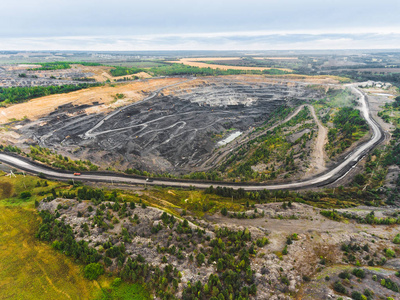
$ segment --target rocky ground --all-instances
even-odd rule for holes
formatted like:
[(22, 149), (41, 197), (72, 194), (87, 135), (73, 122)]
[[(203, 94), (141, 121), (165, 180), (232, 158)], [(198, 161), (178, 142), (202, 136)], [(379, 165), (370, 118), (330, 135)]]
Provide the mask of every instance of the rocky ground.
[[(285, 207), (280, 203), (259, 204), (244, 213), (248, 218), (235, 218), (233, 212), (228, 212), (228, 216), (224, 216), (219, 213), (201, 218), (187, 216), (187, 227), (200, 234), (187, 235), (176, 229), (184, 219), (176, 218), (176, 222), (165, 225), (165, 215), (162, 210), (137, 203), (134, 209), (128, 202), (125, 209), (116, 212), (114, 208), (115, 203), (107, 201), (97, 205), (90, 201), (58, 198), (49, 202), (42, 201), (39, 206), (39, 210), (47, 210), (58, 214), (58, 218), (71, 225), (77, 240), (84, 240), (101, 252), (103, 251), (103, 244), (110, 241), (115, 245), (125, 244), (128, 254), (135, 257), (139, 254), (152, 264), (162, 266), (167, 263), (171, 264), (183, 273), (181, 287), (189, 281), (193, 282), (199, 280), (204, 283), (209, 275), (216, 272), (216, 266), (205, 263), (199, 267), (190, 259), (190, 255), (194, 256), (203, 248), (208, 249), (207, 240), (214, 238), (216, 227), (226, 227), (235, 231), (248, 229), (254, 241), (267, 236), (269, 243), (264, 246), (256, 246), (255, 254), (251, 256), (251, 266), (254, 271), (254, 279), (257, 286), (257, 294), (256, 299), (337, 299), (344, 296), (334, 290), (334, 283), (339, 280), (343, 283), (349, 295), (356, 290), (362, 293), (368, 288), (375, 293), (375, 299), (384, 299), (389, 296), (399, 300), (400, 294), (380, 285), (382, 279), (389, 279), (400, 286), (400, 280), (394, 275), (400, 264), (397, 258), (399, 250), (393, 239), (400, 231), (396, 226), (373, 226), (351, 222), (337, 222), (328, 219), (319, 214), (319, 209), (300, 203), (293, 203)], [(360, 279), (353, 275), (348, 281), (338, 278), (339, 274), (346, 269), (352, 270), (358, 265), (365, 270), (365, 278)], [(103, 210), (106, 225), (100, 225), (96, 223), (99, 208)], [(362, 214), (370, 212), (371, 208), (360, 207), (347, 211), (352, 211)], [(388, 216), (393, 209), (377, 209), (376, 215)], [(394, 256), (388, 256), (385, 249), (394, 249)], [(114, 262), (109, 268), (110, 272), (118, 267), (114, 258)], [(173, 254), (165, 250), (174, 246), (177, 250)], [(125, 204), (119, 203), (122, 209)]]

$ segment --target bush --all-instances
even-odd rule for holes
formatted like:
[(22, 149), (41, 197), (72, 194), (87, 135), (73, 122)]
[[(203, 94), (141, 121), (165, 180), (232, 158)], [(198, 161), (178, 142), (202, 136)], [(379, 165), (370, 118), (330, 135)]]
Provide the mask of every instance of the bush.
[(117, 287), (121, 285), (122, 281), (122, 279), (118, 277), (116, 278), (115, 278), (111, 285), (114, 287)]
[(395, 256), (395, 253), (392, 249), (388, 248), (390, 249), (386, 249), (385, 252), (385, 256), (389, 258), (391, 258)]
[(205, 259), (205, 257), (203, 253), (199, 253), (196, 257), (198, 265), (200, 266), (204, 263)]
[(343, 294), (347, 294), (347, 290), (346, 289), (340, 281), (336, 281), (333, 286), (333, 287), (335, 291)]
[(228, 212), (226, 207), (224, 207), (221, 209), (221, 213), (223, 216), (227, 216)]
[(259, 247), (263, 247), (270, 242), (269, 241), (266, 237), (262, 237), (264, 238), (258, 239), (256, 241), (256, 245)]
[(351, 277), (351, 276), (348, 270), (344, 271), (340, 273), (339, 272), (339, 277), (343, 279), (350, 279)]
[(90, 280), (96, 280), (100, 275), (104, 274), (104, 266), (98, 263), (89, 263), (84, 269), (84, 277), (85, 277)]
[(352, 274), (359, 278), (363, 279), (364, 277), (365, 279), (365, 271), (363, 269), (355, 268), (354, 270), (353, 268)]
[(31, 197), (32, 196), (30, 192), (26, 191), (25, 191), (21, 193), (20, 196), (22, 199), (27, 199)]
[(351, 297), (355, 300), (362, 300), (362, 295), (361, 293), (357, 291), (353, 291), (351, 294)]
[(393, 243), (398, 244), (400, 244), (400, 234), (397, 234), (394, 239), (393, 242)]

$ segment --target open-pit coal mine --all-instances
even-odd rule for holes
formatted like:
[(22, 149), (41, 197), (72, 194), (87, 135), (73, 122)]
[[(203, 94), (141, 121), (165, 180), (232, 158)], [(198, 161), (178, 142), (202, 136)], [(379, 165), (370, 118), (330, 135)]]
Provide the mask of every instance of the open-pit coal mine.
[[(208, 158), (221, 145), (220, 141), (233, 132), (246, 132), (251, 128), (260, 126), (269, 120), (274, 111), (281, 106), (295, 106), (323, 96), (321, 91), (310, 88), (303, 84), (290, 82), (238, 82), (224, 78), (212, 78), (205, 80), (193, 80), (165, 91), (161, 89), (158, 93), (145, 95), (143, 100), (118, 109), (110, 114), (90, 113), (86, 110), (91, 106), (75, 106), (71, 104), (61, 106), (52, 113), (36, 121), (28, 123), (18, 130), (24, 137), (31, 137), (30, 142), (84, 159), (88, 159), (102, 166), (111, 166), (116, 169), (132, 168), (154, 172), (169, 172), (175, 174), (187, 174)], [(101, 105), (101, 99), (94, 99), (92, 106)]]

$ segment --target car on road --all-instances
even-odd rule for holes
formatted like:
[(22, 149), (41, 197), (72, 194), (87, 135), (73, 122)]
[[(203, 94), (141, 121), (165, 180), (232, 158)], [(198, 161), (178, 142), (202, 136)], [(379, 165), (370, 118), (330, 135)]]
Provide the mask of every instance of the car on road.
[(80, 173), (75, 172), (73, 175), (76, 176), (80, 176), (82, 174)]

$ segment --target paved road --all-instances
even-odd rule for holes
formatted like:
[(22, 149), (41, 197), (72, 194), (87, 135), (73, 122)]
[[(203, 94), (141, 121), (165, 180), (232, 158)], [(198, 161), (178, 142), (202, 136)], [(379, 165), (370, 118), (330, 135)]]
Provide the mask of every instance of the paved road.
[[(299, 189), (325, 185), (345, 176), (352, 167), (370, 150), (379, 143), (383, 136), (383, 132), (377, 123), (371, 118), (368, 105), (364, 94), (353, 85), (346, 85), (361, 97), (359, 99), (360, 106), (359, 108), (363, 116), (371, 128), (373, 132), (371, 139), (357, 148), (351, 153), (339, 164), (330, 171), (310, 179), (298, 182), (279, 184), (252, 184), (241, 183), (237, 184), (229, 183), (212, 183), (216, 186), (223, 186), (231, 188), (242, 188), (246, 190), (256, 190), (267, 189), (271, 190), (286, 189)], [(77, 178), (72, 174), (65, 173), (49, 169), (20, 158), (0, 153), (0, 161), (21, 169), (37, 174), (42, 173), (51, 178), (64, 179), (78, 179), (84, 181), (93, 181), (138, 184), (145, 184), (146, 180), (142, 178), (135, 178), (121, 175), (99, 174), (94, 173), (84, 174)], [(154, 179), (152, 182), (148, 182), (149, 185), (165, 185), (177, 187), (188, 187), (192, 186), (203, 189), (209, 187), (211, 183), (204, 183), (184, 181)]]

